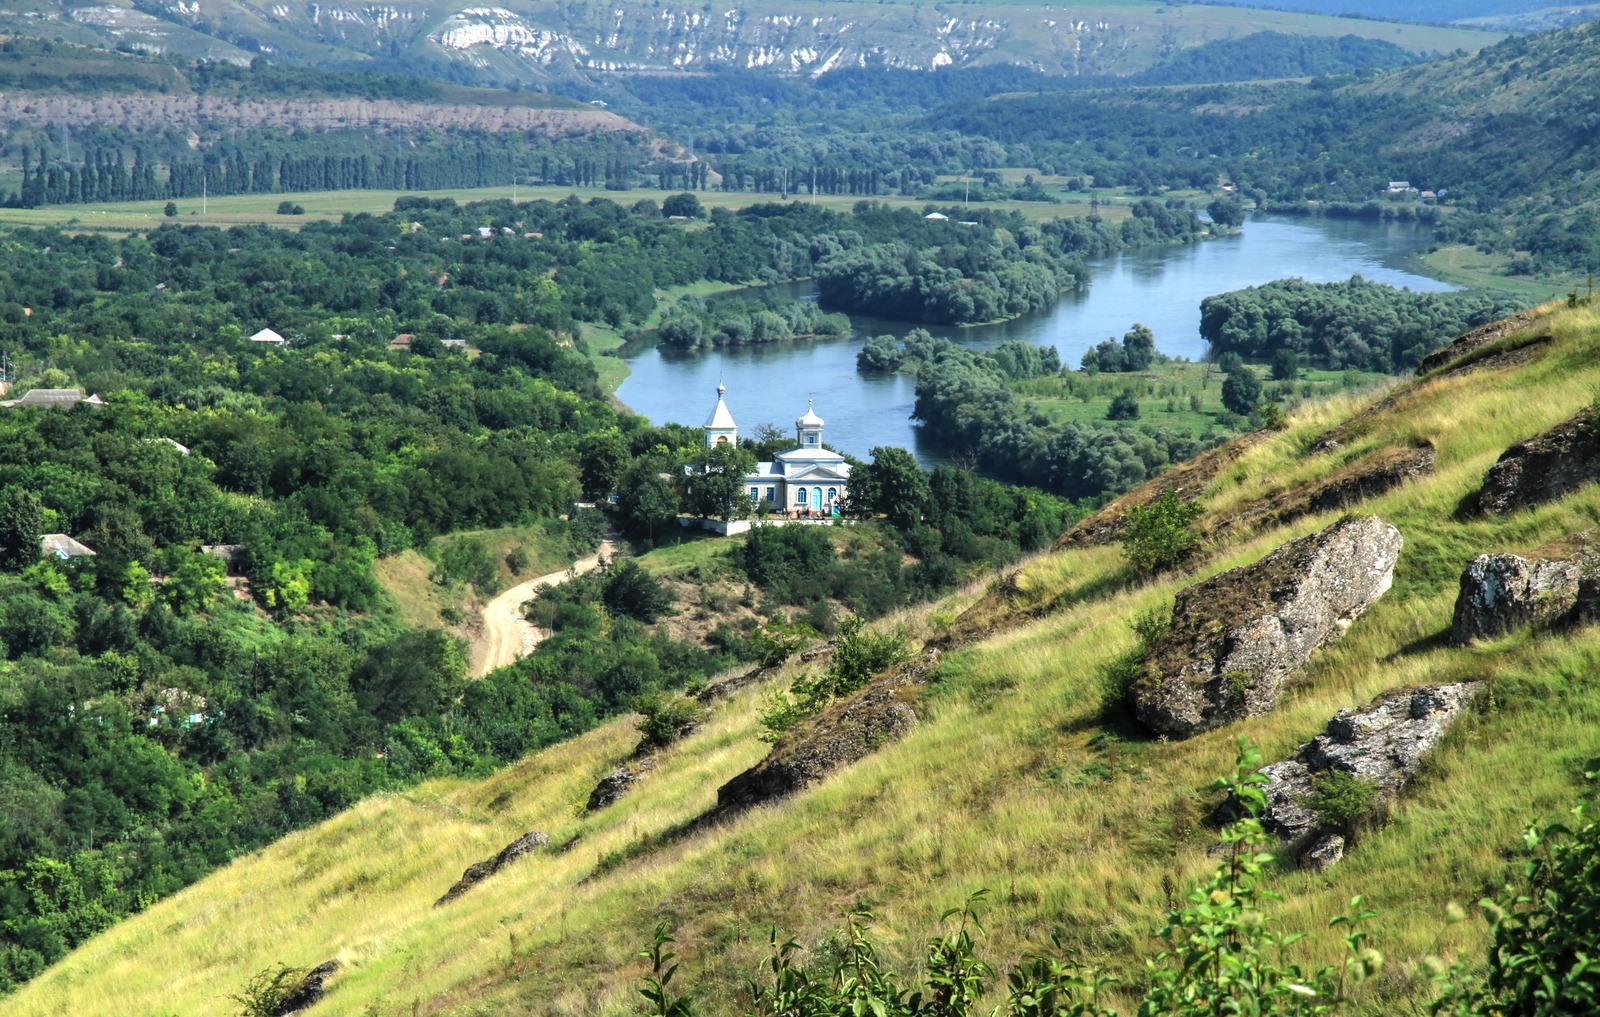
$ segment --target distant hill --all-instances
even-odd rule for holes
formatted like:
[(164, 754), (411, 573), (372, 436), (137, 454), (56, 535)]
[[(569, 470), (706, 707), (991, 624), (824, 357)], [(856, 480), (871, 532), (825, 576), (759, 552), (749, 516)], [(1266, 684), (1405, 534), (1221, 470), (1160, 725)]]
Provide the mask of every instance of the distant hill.
[(593, 81), (620, 74), (691, 73), (722, 67), (815, 77), (850, 67), (877, 66), (920, 70), (1011, 64), (1052, 75), (1136, 74), (1191, 46), (1271, 31), (1314, 38), (1359, 37), (1393, 44), (1413, 54), (1474, 50), (1498, 37), (1474, 30), (1361, 21), (1294, 12), (1109, 0), (1060, 5), (992, 4), (947, 9), (938, 4), (773, 0), (682, 11), (636, 0), (609, 5), (547, 4), (512, 0), (489, 7), (451, 0), (356, 7), (313, 4), (257, 4), (236, 0), (139, 0), (132, 8), (71, 6), (60, 0), (42, 0), (37, 18), (0, 15), (0, 28), (29, 36), (245, 64), (258, 54), (280, 63), (409, 72), (463, 83), (532, 82), (574, 78)]

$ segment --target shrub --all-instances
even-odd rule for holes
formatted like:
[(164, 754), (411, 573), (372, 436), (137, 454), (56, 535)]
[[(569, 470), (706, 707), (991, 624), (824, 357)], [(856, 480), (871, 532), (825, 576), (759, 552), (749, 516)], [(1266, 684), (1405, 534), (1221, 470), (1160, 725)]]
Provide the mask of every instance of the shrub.
[(1271, 362), (1271, 379), (1280, 381), (1293, 380), (1299, 377), (1299, 356), (1295, 350), (1287, 348), (1282, 348), (1274, 355)]
[(280, 963), (276, 968), (267, 968), (254, 975), (241, 993), (228, 997), (240, 1005), (239, 1017), (276, 1017), (283, 1012), (283, 1006), (302, 984), (307, 973), (305, 969), (292, 968)]
[(1353, 833), (1357, 825), (1368, 813), (1377, 791), (1376, 786), (1370, 782), (1343, 770), (1334, 768), (1315, 775), (1312, 780), (1312, 791), (1300, 799), (1298, 803), (1313, 812), (1321, 825), (1341, 830), (1347, 834)]
[(702, 213), (702, 207), (696, 195), (690, 192), (685, 192), (667, 197), (662, 204), (661, 213), (668, 217), (681, 216), (691, 219), (698, 218)]
[(633, 708), (643, 716), (635, 725), (651, 748), (663, 748), (692, 732), (702, 719), (704, 711), (698, 701), (673, 693), (653, 692), (636, 697)]
[(531, 559), (525, 548), (519, 545), (511, 550), (505, 557), (505, 562), (508, 569), (514, 575), (519, 576), (531, 566)]
[(571, 515), (568, 526), (568, 537), (573, 550), (580, 555), (586, 555), (595, 551), (603, 541), (607, 530), (607, 523), (604, 513), (597, 509), (578, 509)]
[(1135, 420), (1140, 418), (1140, 407), (1131, 389), (1126, 389), (1112, 399), (1107, 412), (1106, 419), (1111, 420)]
[(647, 624), (652, 624), (662, 615), (670, 612), (673, 599), (662, 584), (647, 571), (630, 559), (609, 568), (602, 589), (602, 600), (613, 613), (634, 618)]
[(852, 616), (840, 624), (834, 651), (827, 671), (819, 677), (808, 672), (796, 679), (787, 692), (777, 691), (769, 696), (760, 718), (765, 729), (761, 737), (770, 742), (801, 721), (819, 713), (835, 700), (855, 692), (873, 676), (910, 658), (910, 651), (903, 631), (898, 628), (883, 632), (871, 632), (859, 616)]
[(1135, 645), (1124, 653), (1102, 664), (1098, 673), (1102, 713), (1109, 716), (1126, 709), (1134, 684), (1145, 674), (1146, 660), (1152, 647), (1170, 626), (1170, 613), (1159, 609), (1152, 609), (1136, 615), (1130, 623), (1137, 637)]
[(1199, 539), (1188, 527), (1204, 512), (1198, 500), (1181, 501), (1175, 491), (1169, 490), (1148, 505), (1129, 507), (1123, 537), (1123, 554), (1135, 571), (1144, 574), (1151, 574), (1175, 567), (1188, 558), (1198, 547)]

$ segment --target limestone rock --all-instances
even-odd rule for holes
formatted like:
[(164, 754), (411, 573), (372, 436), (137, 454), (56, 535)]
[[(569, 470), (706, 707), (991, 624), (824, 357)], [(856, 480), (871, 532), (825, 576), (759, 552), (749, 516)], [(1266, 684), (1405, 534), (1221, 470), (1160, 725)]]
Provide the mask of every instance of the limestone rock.
[(298, 985), (283, 998), (272, 1012), (274, 1017), (288, 1017), (311, 1007), (321, 1000), (325, 992), (325, 983), (337, 970), (340, 964), (335, 960), (330, 960), (309, 971)]
[(1478, 639), (1493, 638), (1524, 626), (1588, 620), (1600, 615), (1600, 529), (1589, 529), (1522, 554), (1503, 553), (1479, 555), (1463, 572), (1450, 637), (1453, 645), (1467, 645)]
[(534, 849), (549, 844), (549, 837), (542, 832), (531, 831), (514, 840), (493, 858), (475, 863), (467, 868), (460, 879), (440, 898), (435, 903), (435, 907), (441, 906), (459, 897), (474, 885), (499, 871), (507, 865)]
[(1600, 480), (1600, 423), (1592, 409), (1585, 410), (1541, 434), (1508, 448), (1486, 474), (1478, 498), (1480, 513), (1493, 516), (1555, 500), (1588, 483)]
[(593, 812), (611, 805), (625, 795), (638, 782), (644, 779), (654, 768), (656, 761), (655, 756), (647, 756), (631, 766), (620, 767), (601, 779), (591, 793), (586, 806), (586, 811)]
[(1386, 451), (1357, 461), (1338, 471), (1313, 488), (1296, 487), (1242, 506), (1231, 515), (1217, 521), (1210, 533), (1221, 533), (1243, 526), (1259, 525), (1265, 527), (1285, 524), (1307, 515), (1352, 507), (1364, 500), (1381, 495), (1403, 484), (1433, 474), (1437, 451), (1430, 442), (1418, 446)]
[(791, 795), (877, 750), (880, 746), (903, 737), (916, 723), (916, 713), (906, 700), (914, 697), (914, 691), (938, 665), (941, 652), (929, 649), (913, 660), (868, 682), (862, 689), (785, 734), (774, 745), (767, 758), (719, 788), (717, 807), (697, 820), (697, 825), (712, 823), (755, 806)]
[(1302, 801), (1311, 793), (1314, 776), (1336, 768), (1371, 783), (1378, 793), (1372, 807), (1381, 808), (1397, 796), (1482, 687), (1481, 681), (1425, 687), (1385, 694), (1363, 707), (1341, 710), (1330, 721), (1324, 733), (1299, 747), (1290, 759), (1263, 768), (1260, 772), (1269, 779), (1262, 787), (1268, 805), (1260, 818), (1263, 828), (1298, 853), (1321, 842), (1316, 838), (1328, 833)]
[(1156, 733), (1185, 737), (1242, 717), (1271, 712), (1291, 677), (1320, 644), (1343, 633), (1355, 618), (1389, 589), (1402, 539), (1396, 528), (1378, 517), (1345, 520), (1281, 546), (1256, 563), (1219, 574), (1177, 594), (1172, 626), (1152, 648), (1145, 676), (1135, 683), (1133, 695), (1138, 720)]
[(1538, 318), (1536, 313), (1529, 311), (1514, 316), (1477, 327), (1461, 335), (1450, 344), (1425, 356), (1419, 364), (1416, 373), (1420, 376), (1456, 362), (1489, 344), (1530, 326)]
[(1306, 852), (1304, 856), (1304, 863), (1319, 872), (1325, 872), (1342, 859), (1346, 843), (1344, 836), (1329, 833), (1318, 838)]

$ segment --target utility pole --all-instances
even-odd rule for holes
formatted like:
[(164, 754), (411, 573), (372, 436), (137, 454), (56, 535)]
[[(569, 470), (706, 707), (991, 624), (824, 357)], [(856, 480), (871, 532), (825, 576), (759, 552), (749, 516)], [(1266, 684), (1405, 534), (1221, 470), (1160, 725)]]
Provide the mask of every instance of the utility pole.
[(202, 162), (202, 214), (206, 214), (207, 209), (208, 179), (208, 174)]

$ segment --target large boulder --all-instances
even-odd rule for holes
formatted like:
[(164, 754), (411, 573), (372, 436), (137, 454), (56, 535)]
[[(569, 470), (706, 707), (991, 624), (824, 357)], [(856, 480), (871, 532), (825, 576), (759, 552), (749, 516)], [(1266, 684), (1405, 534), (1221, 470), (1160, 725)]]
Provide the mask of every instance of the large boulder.
[(1586, 484), (1600, 480), (1600, 414), (1590, 407), (1537, 436), (1511, 446), (1486, 473), (1478, 498), (1479, 511), (1485, 515), (1497, 515), (1555, 500)]
[(1253, 564), (1222, 573), (1177, 594), (1171, 628), (1152, 646), (1144, 676), (1133, 685), (1136, 717), (1155, 733), (1185, 737), (1245, 716), (1263, 714), (1273, 710), (1289, 679), (1319, 645), (1343, 633), (1360, 614), (1390, 588), (1402, 537), (1392, 525), (1375, 516), (1342, 521), (1308, 536), (1287, 543)]
[(1450, 637), (1453, 645), (1467, 645), (1479, 639), (1493, 638), (1525, 626), (1587, 620), (1600, 614), (1600, 530), (1590, 529), (1522, 554), (1501, 553), (1480, 555), (1463, 571)]
[(510, 843), (493, 858), (474, 863), (467, 868), (459, 880), (449, 888), (445, 894), (435, 902), (434, 907), (439, 907), (456, 899), (472, 887), (534, 849), (549, 844), (548, 835), (538, 831), (530, 831)]
[(1479, 681), (1427, 687), (1388, 693), (1362, 707), (1342, 710), (1331, 719), (1324, 733), (1299, 746), (1291, 758), (1260, 770), (1269, 779), (1263, 788), (1268, 804), (1260, 819), (1264, 830), (1287, 843), (1294, 854), (1316, 854), (1308, 862), (1322, 869), (1335, 862), (1344, 845), (1341, 839), (1336, 853), (1331, 839), (1347, 831), (1325, 829), (1305, 802), (1312, 791), (1315, 776), (1335, 768), (1368, 782), (1376, 791), (1370, 807), (1375, 811), (1387, 807), (1400, 793), (1483, 685)]

